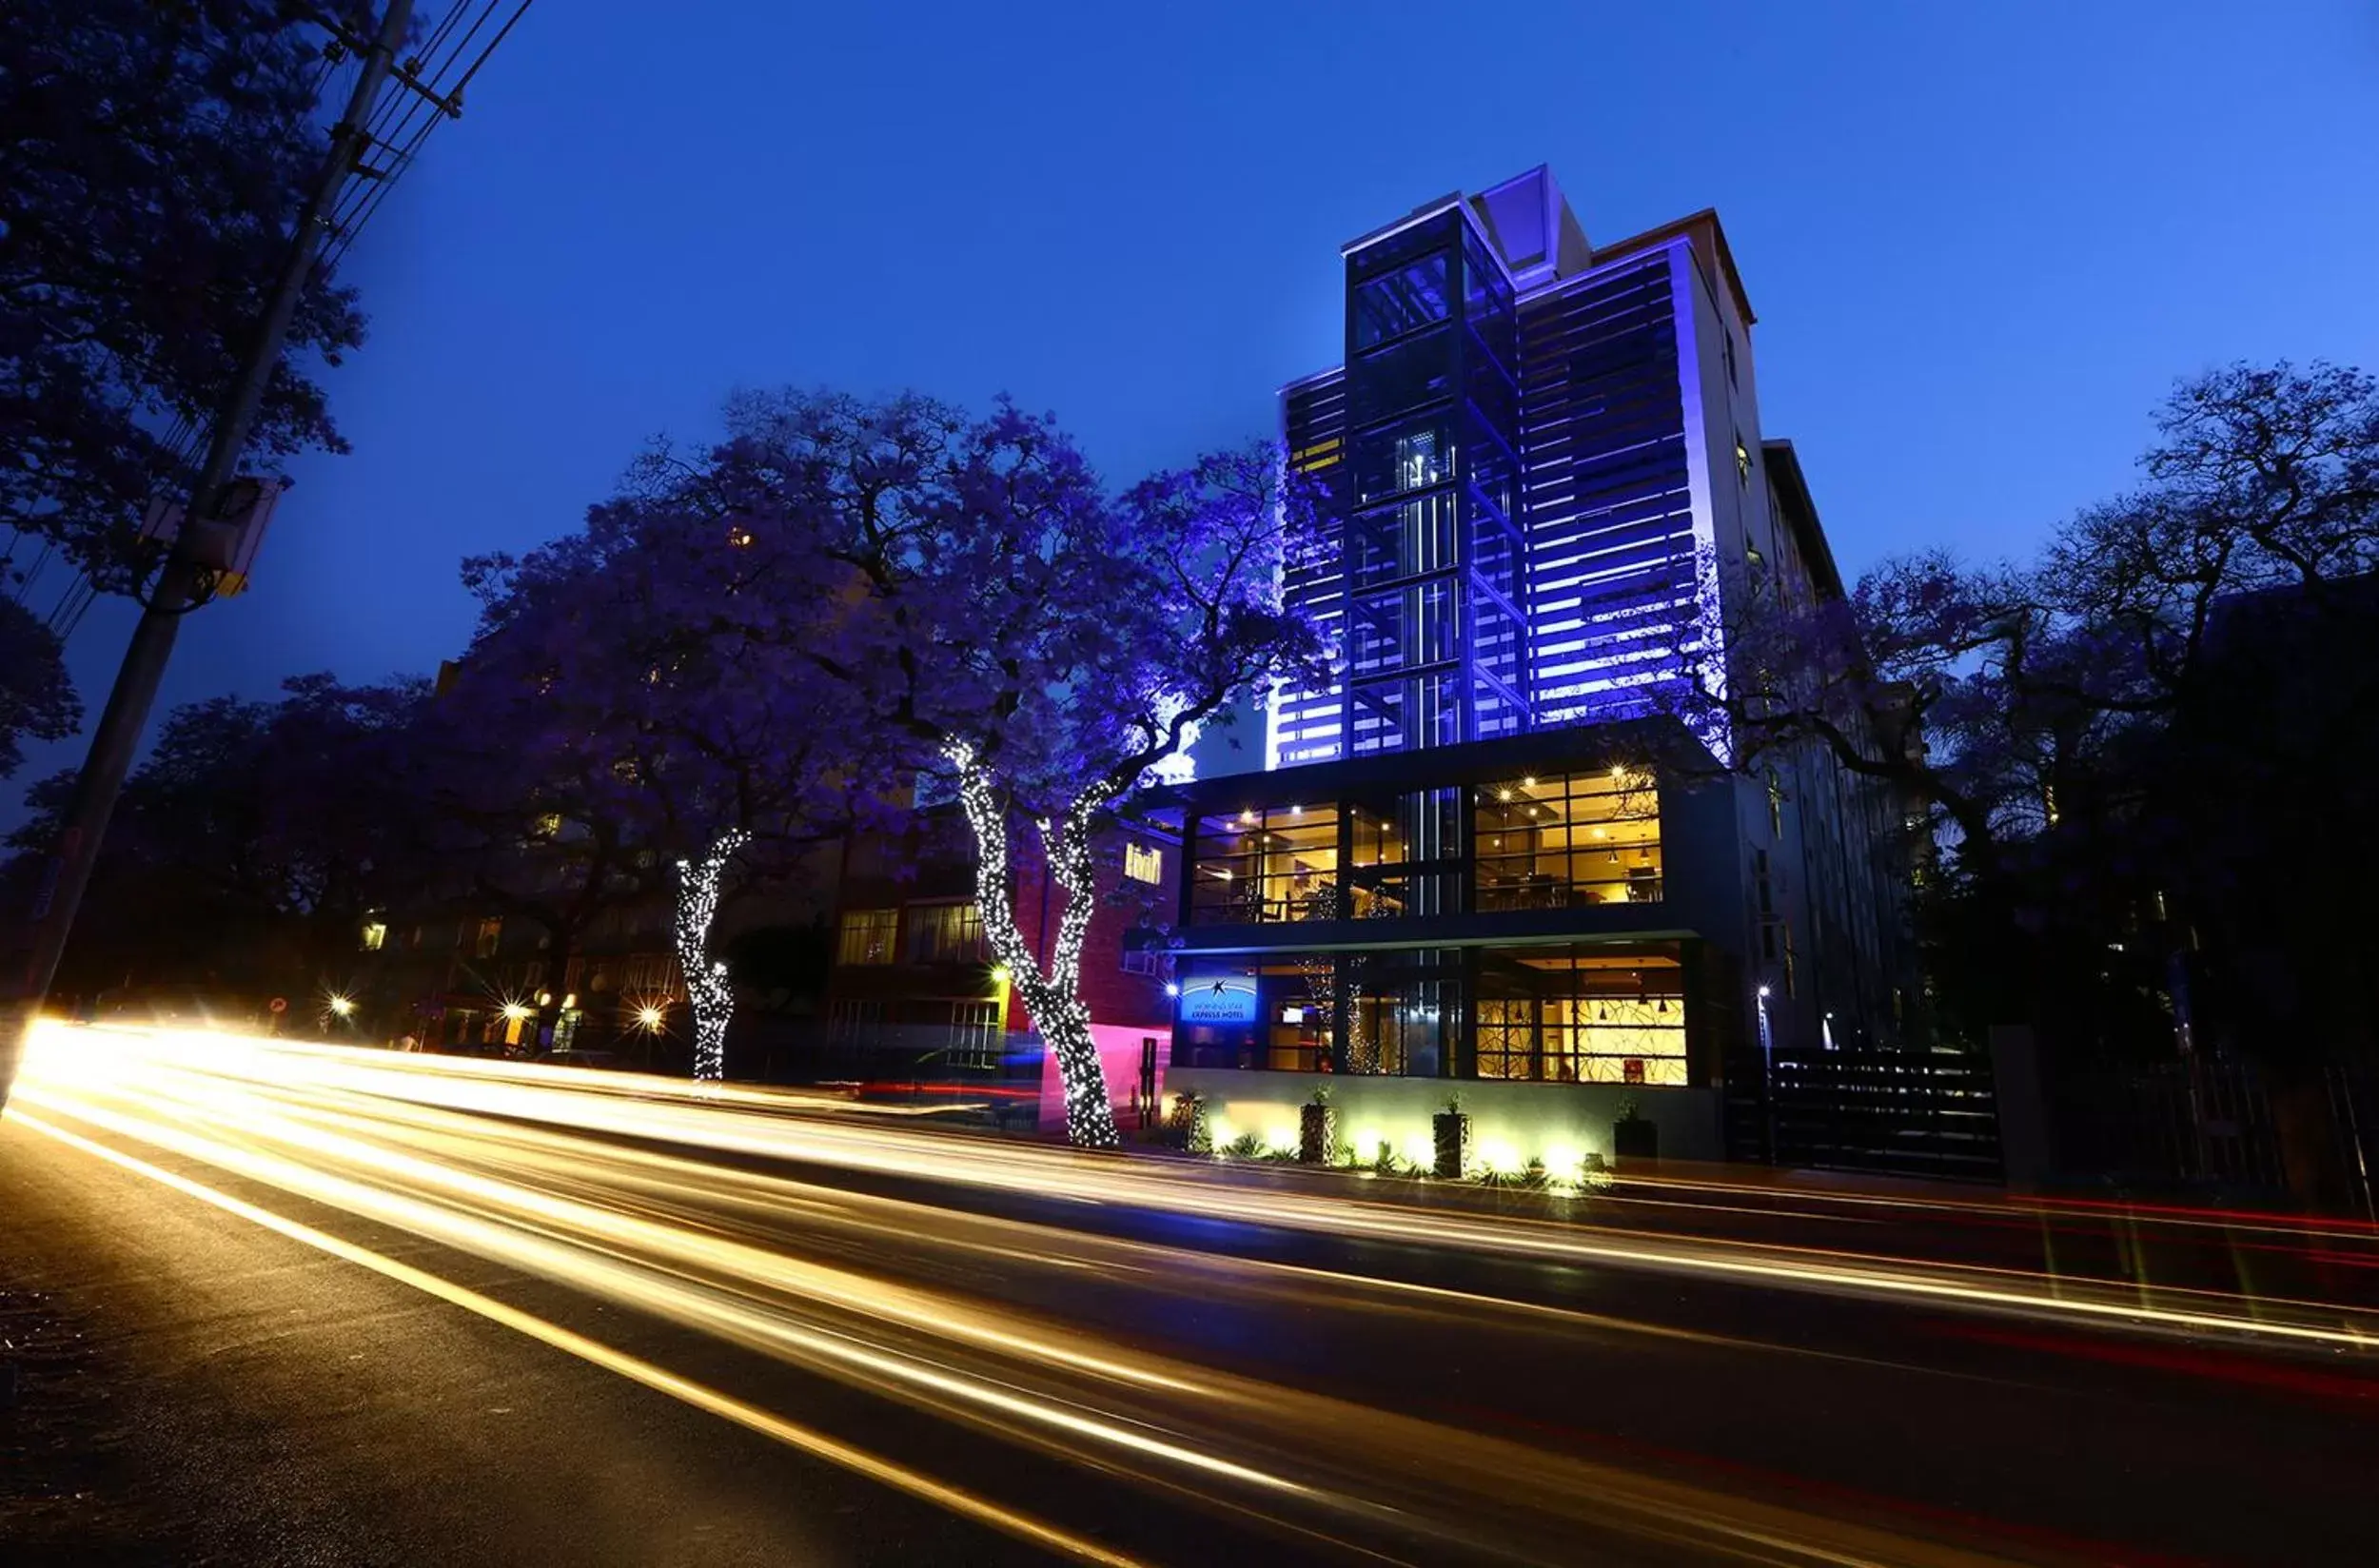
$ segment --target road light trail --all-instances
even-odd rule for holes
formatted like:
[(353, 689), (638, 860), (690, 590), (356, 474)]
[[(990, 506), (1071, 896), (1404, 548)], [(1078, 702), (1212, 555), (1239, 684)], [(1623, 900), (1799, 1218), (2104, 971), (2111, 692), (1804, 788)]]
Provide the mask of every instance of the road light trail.
[[(605, 1239), (619, 1258), (531, 1230), (564, 1218), (556, 1205), (529, 1198), (518, 1227), (387, 1190), (191, 1129), (225, 1120), (221, 1105), (158, 1096), (148, 1115), (50, 1095), (37, 1086), (28, 1097), (102, 1128), (568, 1284), (875, 1387), (895, 1381), (927, 1408), (1082, 1460), (1135, 1470), (1145, 1481), (1180, 1491), (1190, 1484), (1169, 1468), (1259, 1490), (1265, 1518), (1299, 1503), (1374, 1532), (1436, 1539), (1441, 1551), (1478, 1545), (1479, 1520), (1450, 1502), (1423, 1517), (1347, 1487), (1286, 1479), (1271, 1467), (1296, 1462), (1297, 1451), (1327, 1453), (1324, 1439), (1360, 1422), (1374, 1452), (1403, 1455), (1402, 1473), (1438, 1468), (1437, 1492), (1516, 1487), (1558, 1500), (1559, 1524), (1589, 1525), (1760, 1561), (1981, 1563), (1989, 1558), (1521, 1447), (1292, 1390), (1165, 1368), (1153, 1382), (1210, 1404), (1203, 1423), (1173, 1414), (1180, 1437), (1155, 1435), (1148, 1410), (1107, 1419), (1082, 1414), (1089, 1388), (1033, 1389), (1029, 1362), (1046, 1348), (1020, 1339), (1006, 1361), (966, 1369), (904, 1349), (876, 1350), (807, 1324), (791, 1303), (772, 1298), (769, 1311), (717, 1287), (731, 1260), (717, 1256), (700, 1282), (624, 1260), (653, 1237)], [(701, 1238), (686, 1235), (666, 1249), (677, 1262), (702, 1249)], [(272, 1138), (266, 1118), (235, 1117), (249, 1137)], [(1545, 1561), (1544, 1548), (1512, 1544), (1498, 1555)], [(479, 1201), (500, 1210), (508, 1195), (479, 1185)], [(1226, 1494), (1209, 1499), (1247, 1513), (1257, 1505)], [(1242, 1463), (1212, 1451), (1228, 1448), (1259, 1460)], [(1301, 1534), (1335, 1541), (1336, 1533), (1307, 1526)], [(1547, 1542), (1559, 1533), (1542, 1526), (1530, 1535)]]
[[(1420, 1543), (1430, 1560), (1463, 1550), (1524, 1560), (1561, 1560), (1581, 1533), (1746, 1561), (1965, 1563), (1984, 1561), (1952, 1539), (1831, 1519), (1768, 1497), (1731, 1493), (1177, 1359), (1133, 1340), (1007, 1305), (954, 1280), (995, 1258), (1011, 1271), (1193, 1276), (1201, 1288), (1405, 1314), (1493, 1312), (1538, 1321), (1547, 1333), (1646, 1336), (1760, 1354), (1780, 1347), (1605, 1315), (1209, 1254), (952, 1209), (701, 1159), (703, 1149), (894, 1176), (1145, 1209), (1426, 1245), (1917, 1300), (1938, 1306), (2362, 1346), (2379, 1338), (2356, 1313), (2274, 1323), (2199, 1294), (2185, 1307), (2055, 1297), (2037, 1281), (1815, 1250), (1747, 1246), (1470, 1215), (1308, 1191), (1221, 1186), (1188, 1168), (929, 1134), (848, 1103), (502, 1066), (231, 1039), (59, 1030), (44, 1040), (18, 1092), (45, 1130), (144, 1172), (174, 1173), (104, 1140), (137, 1143), (645, 1313), (970, 1430), (1293, 1532), (1300, 1540), (1377, 1556), (1365, 1542)], [(865, 1262), (870, 1238), (897, 1242), (913, 1255), (905, 1281)], [(772, 1232), (793, 1217), (835, 1261), (787, 1251)], [(230, 1210), (306, 1240), (328, 1233), (249, 1204)], [(741, 1405), (743, 1424), (785, 1418)], [(1342, 1440), (1364, 1434), (1359, 1463)]]
[[(894, 1119), (823, 1096), (785, 1096), (562, 1068), (549, 1082), (533, 1067), (204, 1036), (116, 1036), (150, 1060), (178, 1042), (217, 1055), (190, 1060), (185, 1070), (361, 1093), (596, 1133), (1027, 1195), (1147, 1208), (1236, 1223), (1565, 1262), (1696, 1274), (1767, 1286), (1920, 1299), (1936, 1304), (2197, 1332), (2240, 1333), (2361, 1350), (2379, 1344), (2379, 1317), (2322, 1303), (2161, 1286), (2150, 1293), (2018, 1271), (1974, 1267), (1838, 1249), (1763, 1245), (1495, 1216), (1491, 1218), (1325, 1193), (1220, 1185), (1182, 1166), (1137, 1164), (1040, 1146), (914, 1137)], [(832, 1107), (832, 1115), (790, 1117), (783, 1112)], [(100, 1060), (96, 1083), (122, 1067)]]
[(1135, 1559), (828, 1437), (420, 1268), (346, 1241), (23, 1112), (11, 1109), (11, 1118), (65, 1144), (327, 1254), (366, 1268), (718, 1417), (912, 1496), (1071, 1558), (1123, 1568), (1136, 1568)]

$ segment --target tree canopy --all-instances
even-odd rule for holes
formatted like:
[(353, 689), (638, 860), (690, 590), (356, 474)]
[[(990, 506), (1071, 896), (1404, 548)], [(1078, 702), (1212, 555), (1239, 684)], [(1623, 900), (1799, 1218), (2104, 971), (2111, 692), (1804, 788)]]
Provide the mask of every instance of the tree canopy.
[[(2282, 822), (2330, 819), (2368, 793), (2367, 745), (2379, 692), (2379, 382), (2351, 367), (2281, 364), (2221, 368), (2181, 383), (2161, 408), (2136, 487), (2074, 514), (2031, 561), (1973, 564), (1935, 550), (1880, 561), (1841, 598), (1797, 597), (1776, 575), (1746, 571), (1725, 627), (1724, 677), (1695, 682), (1682, 703), (1695, 722), (1731, 732), (1739, 767), (1792, 746), (1822, 746), (1854, 771), (1892, 781), (1935, 820), (1950, 876), (1933, 890), (1935, 978), (1966, 1033), (2024, 1012), (2075, 1037), (2139, 1048), (2196, 1028), (2188, 972), (2237, 970), (2248, 953), (2272, 954), (2244, 911), (2350, 898), (2351, 878), (2369, 874), (2370, 834), (2312, 832), (2293, 843)], [(2243, 1009), (2231, 1032), (2255, 1049), (2297, 1049), (2267, 1003), (2262, 1021)], [(2326, 991), (2311, 957), (2334, 944), (2317, 924), (2291, 928), (2304, 955), (2291, 993)], [(2351, 1009), (2326, 1002), (2317, 1009), (2337, 1031)]]
[[(305, 189), (327, 141), (316, 109), (326, 34), (309, 17), (320, 11), (355, 23), (368, 11), (358, 0), (305, 8), (278, 0), (13, 0), (0, 34), (0, 525), (52, 542), (111, 587), (128, 580), (127, 546), (153, 492), (175, 476), (171, 439), (178, 429), (206, 424), (246, 347)], [(335, 363), (364, 336), (355, 292), (319, 274), (301, 305), (253, 429), (253, 451), (268, 457), (343, 444), (308, 362)]]

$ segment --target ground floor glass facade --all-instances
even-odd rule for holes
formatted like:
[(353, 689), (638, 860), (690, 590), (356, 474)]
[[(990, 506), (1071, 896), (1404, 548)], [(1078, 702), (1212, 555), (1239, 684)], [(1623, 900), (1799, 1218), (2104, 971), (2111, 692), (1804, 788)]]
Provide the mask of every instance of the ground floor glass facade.
[(1687, 996), (1680, 945), (1672, 942), (1559, 942), (1502, 947), (1412, 948), (1188, 957), (1184, 962), (1172, 1060), (1182, 1067), (1436, 1078), (1474, 1078), (1666, 1086), (1687, 1084)]

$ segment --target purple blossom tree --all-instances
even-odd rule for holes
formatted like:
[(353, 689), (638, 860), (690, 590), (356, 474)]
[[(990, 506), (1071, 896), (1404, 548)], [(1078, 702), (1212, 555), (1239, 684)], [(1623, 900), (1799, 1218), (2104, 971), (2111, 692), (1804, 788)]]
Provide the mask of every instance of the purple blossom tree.
[[(1091, 842), (1096, 827), (1230, 702), (1326, 662), (1313, 626), (1283, 606), (1276, 587), (1284, 557), (1310, 541), (1312, 508), (1285, 485), (1278, 453), (1264, 445), (1215, 454), (1112, 495), (1056, 425), (1003, 403), (984, 420), (913, 395), (875, 402), (816, 392), (741, 396), (729, 406), (729, 440), (697, 462), (657, 459), (648, 494), (734, 540), (734, 558), (784, 592), (737, 596), (729, 617), (756, 637), (782, 646), (860, 697), (872, 723), (922, 772), (955, 793), (977, 846), (977, 905), (988, 942), (1036, 1022), (1062, 1075), (1070, 1138), (1094, 1147), (1118, 1142), (1110, 1100), (1079, 985), (1082, 946), (1095, 909)], [(1019, 826), (1029, 823), (1064, 907), (1046, 961), (1033, 954), (1015, 918)]]
[(482, 730), (497, 708), (506, 749), (529, 776), (498, 779), (519, 819), (522, 801), (545, 823), (543, 862), (568, 861), (573, 844), (589, 852), (585, 875), (644, 894), (657, 890), (664, 865), (673, 871), (675, 943), (694, 1025), (696, 1075), (719, 1078), (733, 993), (722, 964), (709, 955), (711, 929), (727, 895), (794, 869), (803, 850), (860, 821), (879, 822), (888, 794), (855, 690), (819, 671), (773, 622), (738, 619), (740, 606), (788, 597), (769, 577), (785, 563), (737, 543), (737, 533), (689, 511), (628, 496), (591, 510), (582, 529), (520, 559), (482, 557), (466, 563), (465, 577), (482, 600), (482, 623), (460, 683)]

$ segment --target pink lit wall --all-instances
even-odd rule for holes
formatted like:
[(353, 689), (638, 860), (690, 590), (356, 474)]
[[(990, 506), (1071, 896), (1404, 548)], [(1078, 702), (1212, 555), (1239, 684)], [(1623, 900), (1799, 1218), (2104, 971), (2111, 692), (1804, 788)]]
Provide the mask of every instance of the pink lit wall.
[[(1151, 1028), (1141, 1026), (1092, 1023), (1091, 1029), (1098, 1049), (1112, 1106), (1120, 1127), (1128, 1135), (1137, 1125), (1129, 1119), (1140, 1067), (1144, 1039), (1157, 1039), (1156, 1093), (1161, 1107), (1170, 1046), (1170, 1026)], [(1039, 1107), (1039, 1125), (1044, 1131), (1063, 1132), (1064, 1121), (1062, 1087), (1053, 1055), (1044, 1052)]]

